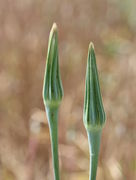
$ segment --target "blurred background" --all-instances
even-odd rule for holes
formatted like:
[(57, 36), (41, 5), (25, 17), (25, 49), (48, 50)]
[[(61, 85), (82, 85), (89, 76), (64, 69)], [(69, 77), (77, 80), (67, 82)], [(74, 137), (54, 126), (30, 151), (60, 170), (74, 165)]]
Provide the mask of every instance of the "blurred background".
[(88, 47), (90, 41), (94, 42), (102, 92), (104, 105), (107, 117), (107, 123), (103, 130), (99, 162), (97, 180), (132, 180), (136, 179), (136, 95), (136, 16), (135, 14), (136, 4), (135, 0), (68, 0), (12, 0), (0, 0), (0, 180), (53, 180), (52, 163), (50, 141), (48, 126), (42, 98), (42, 90), (44, 73), (49, 33), (53, 23), (56, 22), (58, 26), (59, 46), (59, 59), (62, 79), (65, 95), (60, 108), (59, 119), (59, 146), (60, 162), (61, 180), (87, 180), (89, 168), (89, 156), (86, 132), (82, 121), (84, 92), (86, 63)]

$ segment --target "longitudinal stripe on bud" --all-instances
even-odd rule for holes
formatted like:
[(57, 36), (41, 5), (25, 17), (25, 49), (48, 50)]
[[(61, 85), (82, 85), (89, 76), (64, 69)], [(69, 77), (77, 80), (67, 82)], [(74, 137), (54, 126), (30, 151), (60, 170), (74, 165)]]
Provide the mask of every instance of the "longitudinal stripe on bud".
[(99, 130), (104, 126), (105, 122), (105, 114), (102, 102), (101, 94), (100, 90), (98, 74), (96, 63), (95, 53), (94, 51), (94, 47), (93, 43), (90, 43), (88, 52), (87, 65), (86, 73), (85, 92), (84, 109), (83, 116), (84, 124), (87, 130), (91, 130), (96, 131), (94, 130)]
[(58, 42), (57, 27), (55, 23), (54, 23), (50, 33), (48, 47), (47, 57), (46, 61), (46, 65), (44, 81), (43, 92), (43, 97), (45, 105), (53, 107), (59, 105), (62, 99), (63, 95), (63, 90), (60, 75), (59, 69), (58, 54)]

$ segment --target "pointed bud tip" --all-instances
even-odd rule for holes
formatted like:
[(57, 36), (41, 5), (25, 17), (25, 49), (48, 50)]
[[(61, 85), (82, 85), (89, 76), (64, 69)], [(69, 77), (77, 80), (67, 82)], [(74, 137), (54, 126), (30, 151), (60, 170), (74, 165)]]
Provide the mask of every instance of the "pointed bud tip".
[(94, 46), (93, 42), (90, 42), (89, 46), (89, 50), (93, 49), (94, 51)]
[(56, 23), (53, 23), (50, 33), (49, 39), (52, 39), (53, 35), (55, 37), (57, 33), (57, 27)]
[(58, 31), (57, 30), (57, 24), (55, 23), (53, 23), (51, 31), (54, 32)]

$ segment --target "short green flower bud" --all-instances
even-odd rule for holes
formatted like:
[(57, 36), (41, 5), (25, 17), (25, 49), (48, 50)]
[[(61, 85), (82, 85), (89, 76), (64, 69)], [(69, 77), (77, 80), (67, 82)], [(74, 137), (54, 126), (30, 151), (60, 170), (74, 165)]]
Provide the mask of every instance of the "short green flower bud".
[(91, 43), (90, 42), (88, 53), (87, 66), (86, 73), (85, 92), (84, 106), (83, 119), (85, 127), (88, 131), (97, 131), (101, 130), (105, 123), (105, 114), (102, 102), (101, 94), (100, 90), (98, 74), (95, 55), (94, 49), (94, 45)]
[(57, 25), (54, 23), (50, 33), (48, 47), (47, 57), (46, 61), (46, 65), (44, 81), (43, 90), (43, 96), (44, 104), (49, 107), (58, 107), (62, 99), (63, 95), (63, 89), (61, 81), (59, 69), (58, 54), (58, 40), (57, 29)]

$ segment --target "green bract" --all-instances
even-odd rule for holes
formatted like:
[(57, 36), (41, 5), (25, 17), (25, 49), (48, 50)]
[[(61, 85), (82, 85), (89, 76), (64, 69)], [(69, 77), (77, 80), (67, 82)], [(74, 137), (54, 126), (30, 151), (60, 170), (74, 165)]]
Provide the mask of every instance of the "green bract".
[(87, 65), (86, 74), (85, 93), (84, 108), (83, 117), (85, 128), (88, 130), (95, 131), (99, 130), (104, 126), (105, 122), (105, 114), (102, 102), (101, 94), (100, 89), (99, 83), (98, 74), (96, 63), (95, 53), (94, 51), (94, 47), (92, 43), (90, 43), (88, 53)]
[(54, 23), (50, 33), (48, 47), (47, 57), (46, 61), (46, 65), (44, 81), (43, 92), (43, 97), (45, 105), (52, 107), (58, 107), (62, 99), (63, 95), (63, 90), (60, 75), (59, 69), (58, 56), (58, 42), (57, 27), (55, 23)]

